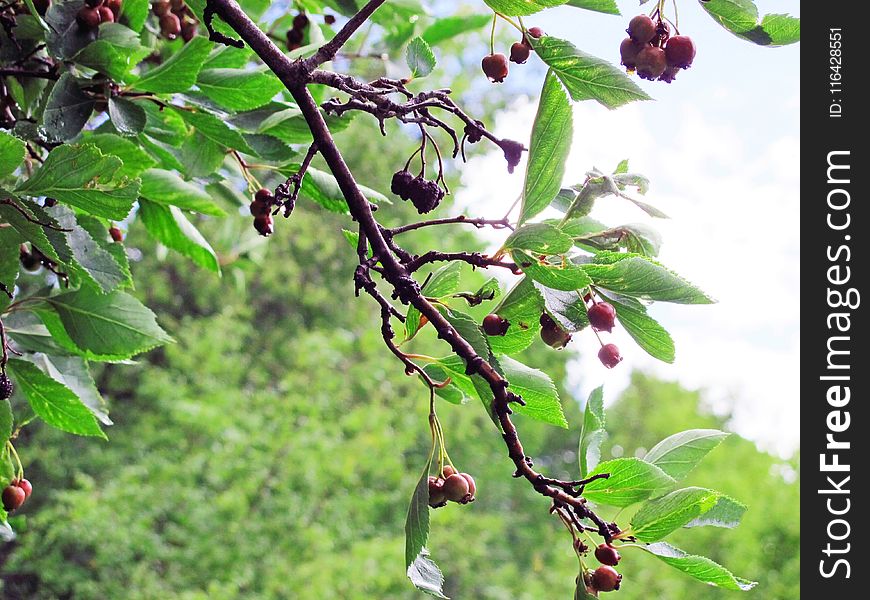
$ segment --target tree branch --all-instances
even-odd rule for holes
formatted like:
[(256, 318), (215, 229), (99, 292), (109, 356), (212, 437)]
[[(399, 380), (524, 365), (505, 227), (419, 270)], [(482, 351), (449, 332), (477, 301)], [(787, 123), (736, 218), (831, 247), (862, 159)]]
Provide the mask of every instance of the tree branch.
[(328, 42), (318, 50), (316, 54), (305, 60), (307, 70), (312, 70), (326, 62), (332, 60), (349, 39), (371, 16), (387, 0), (369, 0), (369, 2), (354, 15), (342, 28), (333, 39)]

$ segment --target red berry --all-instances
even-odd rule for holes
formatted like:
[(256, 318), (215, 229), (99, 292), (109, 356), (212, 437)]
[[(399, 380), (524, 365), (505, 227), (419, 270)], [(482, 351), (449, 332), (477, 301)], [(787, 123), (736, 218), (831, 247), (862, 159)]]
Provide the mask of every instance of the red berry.
[(101, 23), (113, 23), (115, 20), (115, 16), (112, 10), (108, 6), (104, 5), (97, 9), (100, 15)]
[(648, 43), (653, 40), (657, 30), (656, 25), (650, 17), (646, 15), (638, 15), (632, 18), (626, 31), (633, 40), (640, 44)]
[(171, 13), (171, 3), (167, 0), (160, 0), (152, 5), (153, 11), (158, 17)]
[(621, 557), (615, 548), (607, 544), (600, 544), (596, 549), (594, 554), (596, 558), (602, 565), (615, 566), (619, 563)]
[(475, 482), (473, 478), (470, 474), (466, 473), (460, 473), (460, 476), (464, 477), (467, 481), (469, 490), (468, 495), (469, 500), (474, 498), (476, 491), (476, 486)]
[(104, 0), (104, 6), (108, 7), (112, 11), (114, 19), (117, 20), (118, 16), (120, 13), (122, 5), (122, 0)]
[(448, 477), (444, 481), (443, 490), (445, 495), (448, 500), (456, 502), (462, 502), (469, 493), (469, 484), (467, 479), (460, 474), (456, 473)]
[(95, 8), (102, 4), (102, 0), (85, 0), (85, 3), (88, 7)]
[(185, 0), (170, 0), (171, 7), (174, 12), (178, 12), (182, 11), (185, 7)]
[(508, 59), (504, 54), (496, 53), (484, 57), (482, 61), (482, 69), (491, 82), (496, 83), (502, 83), (508, 74)]
[(485, 333), (490, 336), (504, 336), (507, 332), (510, 326), (509, 321), (494, 313), (486, 316), (483, 321), (483, 328)]
[(265, 214), (255, 217), (254, 222), (254, 226), (260, 235), (267, 237), (273, 233), (273, 222), (271, 214)]
[(532, 27), (527, 30), (528, 35), (536, 39), (540, 38), (546, 34), (540, 27)]
[(260, 188), (255, 194), (255, 199), (267, 204), (273, 201), (273, 194), (270, 190), (265, 188)]
[(632, 40), (632, 38), (628, 37), (621, 42), (620, 47), (621, 64), (628, 69), (635, 70), (637, 55), (643, 48), (643, 46), (639, 45)]
[(663, 74), (667, 65), (665, 51), (660, 48), (652, 46), (648, 46), (640, 51), (636, 60), (636, 66), (638, 75), (643, 79), (654, 80)]
[(540, 323), (542, 327), (540, 335), (543, 341), (548, 345), (555, 349), (561, 349), (565, 347), (571, 339), (571, 335), (560, 327), (548, 314), (542, 313)]
[(80, 28), (87, 30), (92, 30), (97, 28), (101, 21), (99, 9), (84, 6), (76, 13), (76, 21)]
[(457, 471), (452, 465), (446, 464), (443, 467), (442, 471), (442, 475), (445, 479), (451, 476), (452, 475), (457, 473)]
[(108, 229), (110, 235), (114, 242), (119, 243), (123, 241), (123, 234), (117, 226), (113, 226)]
[(26, 491), (16, 485), (9, 485), (2, 491), (2, 499), (5, 510), (9, 511), (13, 511), (17, 509), (22, 505), (26, 498)]
[(604, 302), (599, 302), (588, 309), (588, 315), (590, 323), (595, 330), (611, 332), (615, 323), (616, 313), (615, 309), (611, 304)]
[(530, 46), (523, 42), (516, 42), (511, 46), (510, 53), (510, 61), (519, 64), (524, 64), (529, 58), (531, 50)]
[(447, 500), (446, 496), (443, 490), (444, 480), (430, 475), (428, 479), (429, 501), (429, 505), (434, 508), (435, 508), (445, 505)]
[(675, 78), (678, 73), (681, 69), (678, 67), (674, 67), (668, 66), (663, 73), (658, 79), (659, 81), (663, 81), (667, 83), (671, 83)]
[(196, 35), (198, 31), (198, 25), (194, 22), (186, 21), (182, 23), (181, 30), (181, 36), (184, 42), (190, 42)]
[(160, 17), (159, 22), (162, 35), (168, 39), (173, 40), (180, 35), (181, 25), (179, 18), (174, 13), (169, 13)]
[(597, 568), (593, 573), (591, 578), (593, 588), (598, 591), (602, 591), (607, 592), (619, 589), (622, 577), (612, 566), (605, 565)]
[(22, 479), (17, 481), (16, 485), (22, 489), (25, 493), (25, 499), (29, 498), (32, 492), (32, 484), (26, 479)]
[(612, 368), (619, 364), (623, 359), (620, 354), (618, 347), (614, 343), (604, 345), (599, 351), (598, 354), (599, 359), (606, 368)]
[(677, 35), (669, 39), (665, 48), (665, 53), (668, 66), (685, 69), (691, 66), (696, 53), (696, 48), (694, 43), (691, 38), (687, 36)]

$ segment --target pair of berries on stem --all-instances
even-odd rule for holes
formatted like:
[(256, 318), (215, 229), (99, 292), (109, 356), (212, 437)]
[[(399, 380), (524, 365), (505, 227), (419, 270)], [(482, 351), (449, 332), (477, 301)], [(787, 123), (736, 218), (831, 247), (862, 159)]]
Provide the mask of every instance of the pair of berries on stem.
[(695, 44), (690, 37), (681, 35), (670, 36), (670, 26), (660, 18), (656, 21), (646, 15), (639, 15), (631, 19), (627, 31), (630, 36), (622, 41), (620, 47), (621, 62), (628, 70), (635, 70), (642, 79), (663, 81), (670, 83), (681, 69), (687, 69), (692, 65), (696, 52)]
[(288, 51), (292, 51), (301, 47), (303, 43), (305, 29), (309, 26), (310, 22), (309, 18), (303, 13), (298, 13), (293, 19), (291, 29), (288, 30), (286, 35)]
[(587, 585), (595, 592), (607, 592), (619, 589), (622, 579), (622, 575), (617, 572), (614, 568), (619, 562), (621, 557), (616, 549), (608, 544), (600, 544), (596, 549), (594, 553), (595, 557), (602, 565), (593, 571), (587, 578)]
[(272, 192), (264, 188), (257, 191), (252, 202), (250, 203), (249, 208), (251, 215), (254, 216), (254, 227), (260, 235), (267, 237), (273, 233), (273, 228), (272, 207), (276, 204), (276, 200)]
[(122, 0), (85, 0), (85, 4), (76, 14), (76, 20), (79, 27), (85, 30), (93, 30), (99, 27), (100, 23), (113, 23), (118, 19), (122, 5)]
[(433, 210), (439, 205), (445, 194), (444, 190), (439, 186), (437, 181), (426, 180), (422, 174), (415, 177), (404, 168), (394, 174), (391, 181), (391, 192), (404, 200), (410, 200), (420, 214), (424, 214)]
[(153, 4), (153, 11), (158, 18), (162, 36), (172, 41), (180, 35), (185, 42), (189, 42), (197, 33), (197, 25), (193, 13), (186, 5), (184, 0), (159, 0)]
[(9, 512), (16, 510), (29, 498), (32, 492), (32, 485), (27, 479), (21, 478), (19, 479), (13, 479), (8, 486), (5, 487), (2, 492), (2, 501), (5, 510)]
[[(509, 73), (508, 59), (503, 53), (492, 53), (483, 58), (481, 65), (483, 71), (490, 81), (494, 83), (502, 83)], [(529, 58), (532, 48), (530, 43), (527, 37), (540, 38), (545, 34), (542, 29), (538, 27), (532, 27), (527, 30), (523, 36), (522, 40), (514, 43), (511, 47), (510, 54), (510, 61), (519, 64), (524, 64)]]
[(440, 476), (428, 476), (429, 506), (433, 508), (438, 508), (446, 505), (450, 501), (462, 504), (467, 504), (475, 500), (476, 486), (474, 479), (468, 474), (459, 472), (450, 464), (443, 466)]

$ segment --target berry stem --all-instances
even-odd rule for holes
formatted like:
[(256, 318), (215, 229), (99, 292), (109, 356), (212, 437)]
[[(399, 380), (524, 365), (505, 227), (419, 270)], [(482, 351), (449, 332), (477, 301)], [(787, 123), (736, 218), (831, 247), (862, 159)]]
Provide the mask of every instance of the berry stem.
[(498, 14), (497, 12), (494, 12), (491, 29), (490, 38), (490, 55), (494, 54), (494, 47), (495, 37), (496, 25)]

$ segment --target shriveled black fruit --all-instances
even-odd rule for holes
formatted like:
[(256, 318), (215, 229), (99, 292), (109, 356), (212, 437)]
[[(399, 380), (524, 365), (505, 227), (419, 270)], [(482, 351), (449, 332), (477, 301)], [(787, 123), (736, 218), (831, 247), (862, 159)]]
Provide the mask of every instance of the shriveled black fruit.
[(309, 24), (309, 18), (303, 13), (299, 13), (294, 17), (292, 22), (293, 28), (301, 31), (305, 29)]
[(508, 164), (508, 172), (512, 173), (521, 160), (524, 149), (523, 144), (512, 140), (503, 139), (498, 142), (498, 144), (502, 149), (506, 160)]
[(97, 9), (100, 17), (101, 23), (113, 23), (115, 20), (115, 15), (111, 8), (110, 8), (104, 4)]
[(119, 243), (123, 241), (123, 234), (121, 230), (116, 226), (111, 226), (108, 231), (111, 237), (114, 242)]
[(665, 55), (665, 51), (660, 48), (652, 46), (646, 46), (638, 55), (636, 61), (636, 67), (638, 75), (643, 79), (654, 80), (663, 74), (667, 64)]
[(14, 389), (14, 385), (9, 377), (5, 372), (0, 375), (0, 400), (4, 400), (10, 398), (12, 394)]
[(50, 0), (34, 0), (34, 6), (39, 14), (43, 16), (46, 14), (47, 10), (50, 6), (51, 2)]
[(394, 173), (391, 182), (391, 192), (404, 200), (410, 199), (410, 191), (414, 177), (407, 170), (401, 170)]
[(462, 502), (469, 493), (469, 484), (467, 479), (461, 474), (457, 473), (445, 478), (443, 486), (443, 490), (447, 500), (455, 502)]
[(424, 179), (423, 177), (419, 176), (414, 178), (409, 185), (409, 198), (419, 213), (424, 214), (434, 210), (439, 204), (444, 195), (444, 191), (438, 186), (437, 182)]
[(446, 505), (447, 501), (447, 498), (444, 492), (444, 479), (438, 477), (428, 476), (429, 507), (436, 508)]
[(13, 485), (9, 485), (2, 491), (2, 499), (5, 510), (12, 512), (17, 509), (22, 505), (26, 498), (26, 493), (22, 488)]
[(169, 13), (160, 17), (159, 22), (162, 35), (168, 39), (172, 40), (179, 36), (181, 32), (181, 25), (179, 17), (173, 13)]
[(324, 22), (328, 25), (332, 25), (336, 22), (336, 18), (334, 15), (330, 14), (325, 14), (323, 18), (324, 18)]
[(571, 335), (560, 327), (547, 313), (542, 313), (540, 319), (540, 323), (542, 327), (540, 335), (543, 341), (548, 345), (555, 349), (561, 349), (565, 347), (571, 339)]
[(595, 330), (611, 332), (615, 323), (616, 313), (615, 309), (611, 304), (604, 302), (599, 302), (588, 309), (588, 315), (590, 323)]
[(504, 54), (496, 53), (484, 57), (481, 64), (483, 71), (490, 81), (494, 83), (501, 83), (508, 75), (508, 59)]
[(607, 544), (600, 544), (596, 549), (594, 554), (596, 558), (601, 564), (609, 566), (615, 566), (620, 562), (621, 557), (618, 552), (614, 547)]
[(591, 578), (593, 590), (606, 592), (611, 591), (618, 590), (623, 576), (617, 572), (613, 567), (605, 565), (597, 568), (593, 573)]
[(669, 67), (676, 67), (684, 69), (688, 68), (692, 65), (696, 52), (696, 48), (694, 43), (690, 37), (678, 35), (669, 39), (665, 48), (666, 61)]
[(531, 49), (529, 45), (521, 41), (522, 42), (516, 42), (511, 46), (510, 53), (510, 61), (519, 64), (524, 64), (528, 59), (530, 55)]
[(98, 9), (84, 6), (76, 13), (76, 21), (79, 27), (86, 30), (92, 30), (97, 28), (101, 22), (101, 18)]
[(493, 313), (486, 316), (483, 321), (482, 325), (485, 333), (490, 336), (504, 336), (507, 332), (510, 326), (509, 321), (498, 315)]
[(605, 367), (609, 369), (614, 367), (620, 363), (623, 359), (617, 346), (613, 343), (604, 345), (599, 351), (598, 354), (599, 359)]
[(634, 70), (636, 66), (637, 55), (644, 47), (633, 41), (632, 38), (628, 37), (621, 42), (620, 47), (621, 64), (627, 68), (627, 69)]
[(468, 142), (473, 144), (479, 142), (482, 138), (484, 125), (482, 121), (477, 120), (472, 124), (466, 124), (464, 128), (464, 133)]
[(20, 247), (19, 259), (22, 266), (27, 272), (34, 273), (40, 269), (42, 265), (40, 259), (35, 254), (30, 252), (27, 248), (27, 246), (22, 244)]
[(302, 43), (304, 37), (304, 33), (300, 30), (296, 29), (289, 29), (286, 35), (288, 45), (288, 49), (291, 46), (299, 47)]
[(267, 237), (273, 233), (273, 220), (270, 214), (255, 216), (254, 222), (254, 226), (260, 235)]
[(42, 206), (50, 208), (56, 205), (58, 201), (54, 198), (50, 197), (46, 197)]
[(633, 40), (639, 44), (643, 44), (651, 42), (656, 34), (657, 29), (656, 24), (648, 15), (638, 15), (632, 18), (626, 31)]

